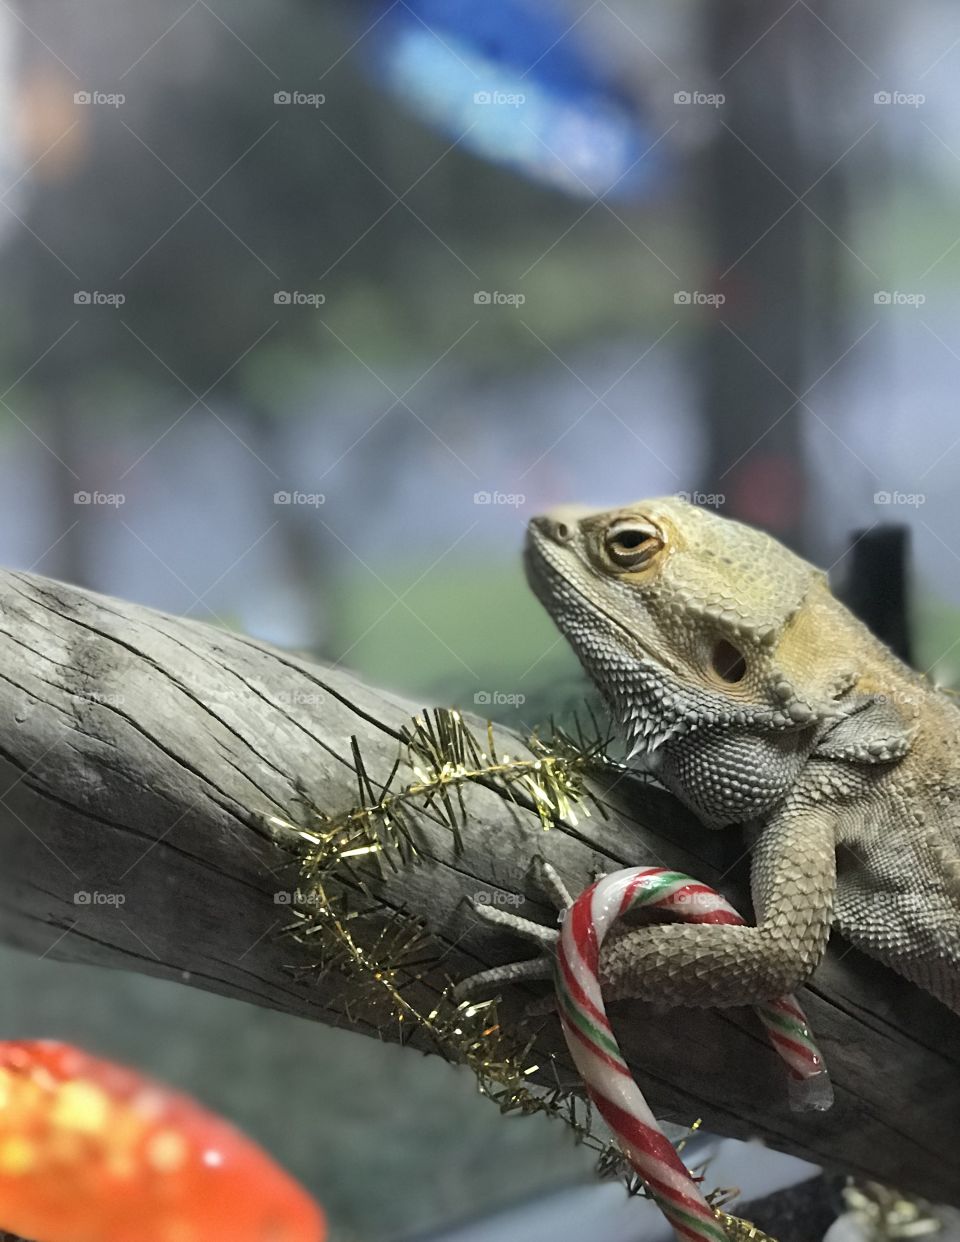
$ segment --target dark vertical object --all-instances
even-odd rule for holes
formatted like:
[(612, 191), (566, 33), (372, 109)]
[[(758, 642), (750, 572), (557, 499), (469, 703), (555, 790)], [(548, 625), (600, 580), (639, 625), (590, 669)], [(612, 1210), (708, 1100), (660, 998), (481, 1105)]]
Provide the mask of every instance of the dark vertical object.
[[(824, 102), (817, 96), (831, 89), (832, 73), (817, 71), (823, 42), (832, 38), (810, 11), (787, 0), (753, 0), (732, 4), (727, 0), (711, 0), (706, 10), (712, 88), (727, 98), (718, 111), (717, 132), (704, 164), (701, 207), (712, 247), (712, 288), (726, 297), (716, 316), (707, 323), (703, 349), (704, 395), (708, 453), (704, 490), (726, 495), (726, 513), (764, 527), (795, 548), (803, 543), (808, 487), (801, 432), (806, 413), (799, 397), (841, 350), (834, 337), (827, 348), (834, 354), (821, 364), (819, 324), (833, 325), (843, 269), (837, 240), (798, 201), (829, 166), (831, 157), (823, 149)], [(832, 193), (829, 176), (817, 190), (817, 210), (836, 233), (844, 196)]]
[(808, 1180), (778, 1191), (763, 1198), (736, 1205), (732, 1210), (754, 1224), (779, 1242), (805, 1242), (823, 1237), (843, 1209), (842, 1189), (847, 1179), (835, 1174), (822, 1174)]
[(839, 592), (844, 601), (863, 622), (905, 662), (912, 663), (909, 623), (908, 583), (909, 571), (910, 533), (906, 526), (890, 524), (873, 528), (866, 532), (854, 532), (849, 553), (849, 572), (845, 585)]

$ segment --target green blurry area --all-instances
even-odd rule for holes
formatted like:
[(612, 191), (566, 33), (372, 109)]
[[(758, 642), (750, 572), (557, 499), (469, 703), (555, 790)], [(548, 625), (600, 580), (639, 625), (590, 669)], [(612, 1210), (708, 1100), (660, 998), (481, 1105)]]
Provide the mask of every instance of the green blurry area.
[(917, 668), (926, 673), (938, 684), (952, 690), (960, 690), (960, 610), (934, 595), (919, 592), (913, 610), (914, 638), (914, 663)]
[[(516, 693), (551, 684), (555, 679), (568, 677), (577, 664), (548, 616), (524, 582), (518, 548), (514, 563), (473, 561), (462, 567), (439, 569), (409, 589), (422, 572), (415, 563), (394, 565), (377, 581), (361, 569), (344, 573), (338, 588), (336, 628), (328, 648), (367, 680), (411, 692), (439, 694), (457, 689), (460, 695), (493, 690)], [(404, 600), (396, 604), (394, 592)]]

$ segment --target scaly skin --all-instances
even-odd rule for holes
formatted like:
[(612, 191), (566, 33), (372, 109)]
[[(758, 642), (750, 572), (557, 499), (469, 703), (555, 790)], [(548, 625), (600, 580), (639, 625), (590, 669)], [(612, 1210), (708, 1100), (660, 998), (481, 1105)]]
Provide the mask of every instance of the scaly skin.
[[(603, 694), (640, 762), (712, 829), (743, 822), (752, 844), (752, 884), (757, 926), (662, 925), (622, 931), (603, 950), (602, 980), (606, 997), (654, 996), (663, 1003), (716, 1006), (749, 1004), (793, 991), (815, 971), (833, 924), (848, 940), (960, 1011), (960, 712), (951, 700), (902, 663), (832, 596), (824, 574), (757, 530), (667, 497), (601, 513), (565, 507), (531, 521), (525, 560), (530, 583)], [(512, 976), (534, 974), (528, 962)]]

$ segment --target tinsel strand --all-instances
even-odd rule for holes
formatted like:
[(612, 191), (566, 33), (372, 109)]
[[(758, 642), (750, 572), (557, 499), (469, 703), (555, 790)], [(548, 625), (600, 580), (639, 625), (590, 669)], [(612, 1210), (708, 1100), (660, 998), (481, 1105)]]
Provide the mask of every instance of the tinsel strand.
[[(503, 1033), (496, 1000), (457, 1001), (449, 984), (429, 1009), (409, 993), (423, 989), (424, 974), (438, 964), (423, 923), (403, 911), (385, 910), (368, 889), (367, 868), (399, 870), (417, 861), (417, 818), (425, 816), (449, 829), (459, 850), (468, 815), (463, 792), (469, 784), (491, 785), (535, 810), (545, 830), (559, 824), (575, 825), (579, 816), (604, 809), (587, 788), (585, 775), (599, 767), (621, 770), (607, 755), (607, 739), (592, 716), (593, 734), (587, 735), (576, 721), (574, 736), (555, 728), (548, 742), (535, 735), (528, 742), (530, 757), (514, 758), (497, 752), (492, 725), (488, 725), (484, 749), (457, 711), (439, 708), (417, 715), (402, 732), (402, 751), (379, 789), (369, 774), (356, 738), (350, 740), (359, 800), (355, 806), (333, 815), (315, 809), (306, 828), (272, 816), (268, 821), (272, 834), (299, 854), (298, 899), (294, 922), (284, 930), (316, 956), (307, 971), (321, 975), (336, 969), (358, 986), (354, 1004), (368, 1007), (377, 1022), (391, 1021), (425, 1035), (445, 1059), (468, 1066), (476, 1076), (479, 1091), (506, 1113), (542, 1114), (563, 1119), (584, 1145), (597, 1153), (597, 1174), (620, 1177), (631, 1193), (649, 1196), (615, 1142), (596, 1135), (590, 1104), (562, 1084), (552, 1055), (549, 1064), (556, 1086), (532, 1088), (529, 1079), (542, 1068), (529, 1060), (534, 1040), (523, 1044)], [(731, 1242), (775, 1242), (753, 1225), (721, 1210), (713, 1193), (708, 1199)], [(375, 918), (382, 923), (368, 945), (351, 929)], [(396, 778), (405, 759), (416, 779), (396, 788)]]

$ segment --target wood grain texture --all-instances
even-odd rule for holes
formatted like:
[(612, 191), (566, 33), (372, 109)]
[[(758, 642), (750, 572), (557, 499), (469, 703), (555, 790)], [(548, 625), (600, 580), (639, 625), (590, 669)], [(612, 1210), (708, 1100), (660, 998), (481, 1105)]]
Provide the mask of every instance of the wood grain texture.
[[(289, 914), (274, 898), (293, 884), (289, 858), (262, 831), (263, 814), (302, 820), (305, 801), (335, 812), (357, 801), (349, 741), (356, 734), (372, 776), (386, 777), (398, 754), (399, 732), (417, 706), (330, 669), (239, 636), (24, 573), (1, 571), (0, 590), (0, 938), (34, 953), (159, 975), (331, 1024), (348, 1025), (343, 980), (296, 981), (286, 968), (306, 964), (302, 949), (278, 933)], [(750, 1011), (660, 1013), (637, 1001), (610, 1006), (621, 1044), (657, 1114), (685, 1124), (697, 1117), (719, 1134), (752, 1137), (835, 1169), (867, 1175), (943, 1201), (960, 1202), (960, 1021), (935, 1001), (838, 942), (801, 998), (830, 1065), (838, 1102), (829, 1114), (790, 1114), (780, 1065)], [(740, 834), (707, 832), (668, 796), (622, 778), (597, 790), (609, 813), (545, 834), (536, 816), (489, 787), (472, 787), (465, 793), (470, 820), (459, 852), (449, 831), (426, 817), (419, 823), (421, 862), (384, 879), (376, 894), (386, 905), (422, 916), (444, 949), (443, 968), (454, 978), (529, 953), (523, 944), (478, 922), (466, 897), (510, 892), (521, 915), (551, 923), (555, 917), (527, 879), (529, 859), (539, 850), (578, 892), (597, 868), (659, 863), (690, 872), (748, 910)], [(506, 992), (503, 1013), (513, 1021), (548, 985), (529, 985)], [(573, 1080), (557, 1025), (549, 1020), (537, 1048), (555, 1051)], [(516, 755), (523, 742), (502, 732), (499, 744)], [(424, 983), (428, 995), (443, 986), (439, 976)]]

